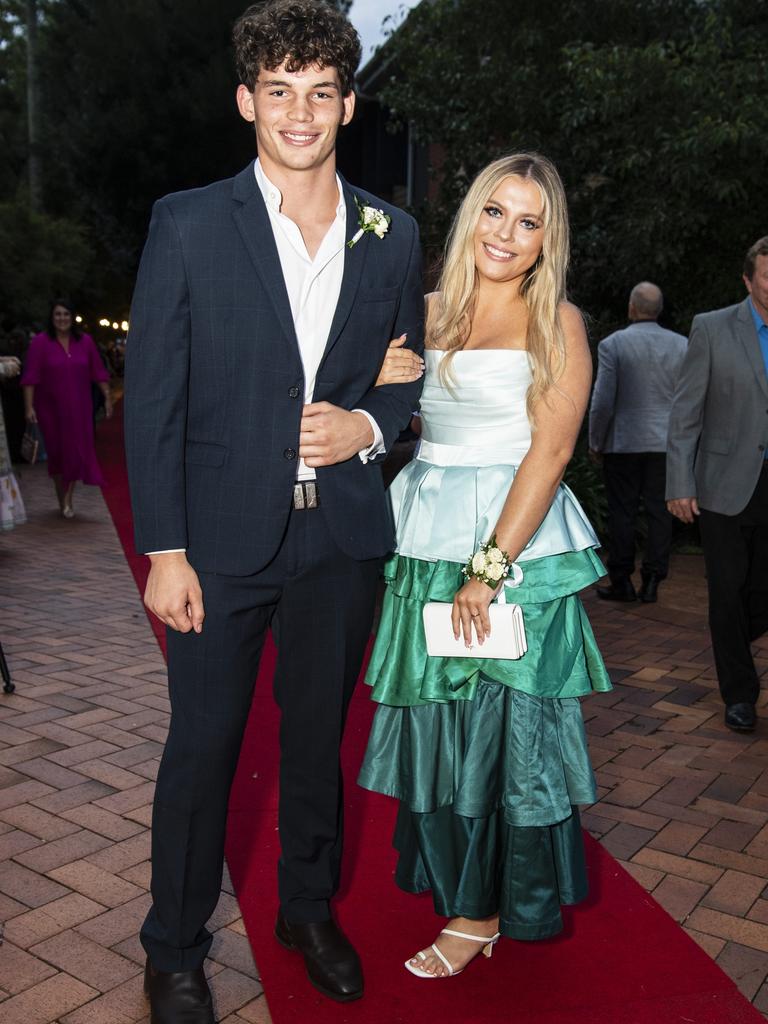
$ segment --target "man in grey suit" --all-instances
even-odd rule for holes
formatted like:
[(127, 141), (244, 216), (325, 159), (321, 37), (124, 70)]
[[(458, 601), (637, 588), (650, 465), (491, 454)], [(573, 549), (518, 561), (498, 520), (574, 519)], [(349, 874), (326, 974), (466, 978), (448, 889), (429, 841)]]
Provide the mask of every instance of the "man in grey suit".
[(642, 498), (648, 522), (648, 536), (642, 566), (642, 601), (656, 602), (659, 582), (667, 576), (673, 521), (664, 504), (668, 421), (676, 382), (686, 347), (685, 337), (660, 327), (657, 321), (663, 307), (662, 291), (654, 284), (642, 282), (633, 287), (629, 301), (629, 326), (606, 337), (598, 346), (598, 371), (590, 409), (589, 440), (591, 453), (602, 461), (609, 508), (608, 566), (611, 586), (596, 588), (601, 599), (633, 602), (637, 596), (631, 577), (635, 566), (635, 523)]
[(740, 304), (695, 316), (670, 419), (667, 476), (668, 509), (687, 524), (699, 516), (709, 592), (709, 622), (720, 690), (725, 704), (725, 725), (737, 731), (753, 731), (759, 682), (749, 644), (768, 628), (768, 418), (768, 235), (753, 244), (745, 258), (743, 279), (749, 294)]

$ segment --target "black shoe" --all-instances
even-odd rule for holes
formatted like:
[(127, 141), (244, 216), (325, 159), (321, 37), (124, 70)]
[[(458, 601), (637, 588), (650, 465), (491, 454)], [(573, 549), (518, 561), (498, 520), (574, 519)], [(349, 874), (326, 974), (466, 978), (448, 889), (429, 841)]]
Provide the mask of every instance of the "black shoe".
[(284, 948), (302, 953), (309, 981), (322, 993), (335, 1001), (346, 1002), (360, 998), (363, 994), (363, 977), (359, 957), (350, 942), (332, 919), (320, 923), (298, 924), (286, 921), (281, 911), (278, 915), (274, 935)]
[(633, 584), (629, 577), (617, 577), (613, 579), (608, 587), (596, 587), (598, 595), (601, 599), (622, 602), (634, 602), (637, 598), (637, 594)]
[(178, 1024), (182, 1021), (186, 1024), (215, 1024), (215, 1020), (211, 995), (202, 966), (192, 971), (169, 973), (156, 970), (147, 958), (144, 979), (144, 990), (149, 1000), (151, 1009), (150, 1018), (151, 1024)]
[(754, 704), (747, 702), (734, 703), (726, 706), (724, 719), (726, 726), (735, 731), (740, 732), (753, 732), (756, 724), (756, 713)]
[(642, 573), (642, 585), (640, 593), (640, 600), (645, 603), (655, 603), (657, 600), (657, 594), (659, 585), (663, 577), (653, 573)]

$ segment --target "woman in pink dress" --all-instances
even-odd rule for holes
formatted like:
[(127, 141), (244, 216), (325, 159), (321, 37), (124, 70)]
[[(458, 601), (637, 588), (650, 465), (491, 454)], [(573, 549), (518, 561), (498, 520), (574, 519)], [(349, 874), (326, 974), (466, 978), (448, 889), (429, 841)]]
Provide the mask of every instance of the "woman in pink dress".
[(87, 484), (102, 485), (104, 481), (95, 453), (91, 383), (96, 382), (104, 395), (106, 416), (111, 416), (112, 406), (107, 372), (92, 338), (77, 328), (71, 303), (58, 299), (53, 305), (47, 330), (34, 337), (31, 341), (21, 381), (24, 391), (26, 419), (30, 423), (38, 423), (42, 432), (47, 453), (49, 474), (53, 477), (62, 514), (67, 519), (74, 517), (72, 502), (75, 483), (80, 480)]

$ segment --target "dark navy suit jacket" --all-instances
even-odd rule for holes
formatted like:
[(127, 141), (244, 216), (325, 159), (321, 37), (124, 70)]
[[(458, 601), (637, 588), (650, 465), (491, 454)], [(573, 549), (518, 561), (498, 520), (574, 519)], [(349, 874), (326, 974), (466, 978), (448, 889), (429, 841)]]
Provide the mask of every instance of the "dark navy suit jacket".
[[(126, 361), (126, 443), (137, 551), (186, 548), (191, 565), (201, 571), (244, 576), (262, 569), (276, 553), (286, 528), (297, 465), (304, 378), (290, 307), (267, 210), (251, 164), (234, 178), (163, 198), (155, 204), (134, 294)], [(346, 254), (339, 299), (312, 399), (368, 411), (379, 424), (388, 450), (417, 407), (422, 382), (373, 388), (390, 340), (407, 331), (409, 348), (422, 350), (424, 308), (418, 228), (409, 215), (344, 182), (348, 239), (359, 229), (355, 200), (383, 209), (393, 220), (383, 240), (368, 232)], [(335, 542), (346, 554), (360, 560), (382, 556), (393, 547), (393, 527), (378, 465), (355, 456), (344, 463), (316, 470), (322, 509)]]

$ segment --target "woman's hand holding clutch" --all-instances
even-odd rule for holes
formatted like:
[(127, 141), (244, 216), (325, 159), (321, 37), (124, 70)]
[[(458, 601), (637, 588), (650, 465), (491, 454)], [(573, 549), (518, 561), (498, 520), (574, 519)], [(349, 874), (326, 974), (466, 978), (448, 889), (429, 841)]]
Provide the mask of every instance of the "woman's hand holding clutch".
[(424, 374), (424, 362), (418, 354), (404, 347), (408, 335), (404, 334), (390, 342), (385, 358), (375, 385), (377, 387), (388, 384), (400, 384), (409, 383), (419, 379)]
[(473, 646), (472, 632), (474, 628), (478, 643), (482, 645), (485, 639), (492, 632), (488, 610), (491, 603), (497, 595), (504, 581), (500, 581), (499, 586), (494, 590), (481, 580), (474, 578), (467, 581), (455, 595), (451, 617), (455, 638), (463, 634), (465, 644), (468, 648)]

